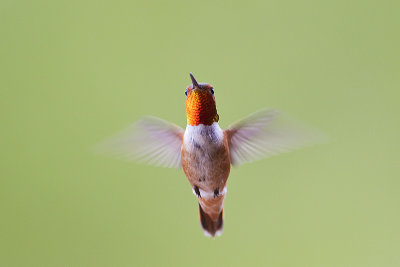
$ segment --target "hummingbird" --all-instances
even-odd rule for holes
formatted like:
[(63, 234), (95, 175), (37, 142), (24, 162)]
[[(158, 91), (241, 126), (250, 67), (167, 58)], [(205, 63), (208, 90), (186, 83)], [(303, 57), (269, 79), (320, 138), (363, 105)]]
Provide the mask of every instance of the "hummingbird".
[(291, 122), (282, 123), (277, 118), (282, 114), (274, 109), (265, 109), (252, 114), (223, 130), (219, 125), (219, 117), (216, 106), (214, 88), (210, 83), (198, 83), (190, 72), (191, 84), (185, 89), (186, 101), (186, 112), (187, 124), (185, 130), (176, 125), (155, 117), (145, 117), (126, 130), (103, 143), (107, 146), (107, 151), (115, 156), (129, 160), (142, 161), (158, 166), (182, 169), (188, 180), (198, 203), (200, 222), (203, 232), (207, 236), (213, 237), (221, 235), (224, 225), (224, 202), (227, 191), (227, 182), (231, 167), (264, 158), (316, 142), (316, 135), (311, 131), (297, 123)]

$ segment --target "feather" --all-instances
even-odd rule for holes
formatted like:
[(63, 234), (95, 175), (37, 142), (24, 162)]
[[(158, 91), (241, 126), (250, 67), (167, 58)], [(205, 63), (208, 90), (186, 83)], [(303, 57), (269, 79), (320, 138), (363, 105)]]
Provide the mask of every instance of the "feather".
[(152, 117), (146, 117), (119, 133), (111, 137), (96, 147), (95, 150), (102, 154), (107, 154), (112, 156), (130, 161), (134, 161), (143, 162), (157, 166), (172, 168), (181, 168), (181, 150), (183, 134), (184, 133), (183, 129), (178, 126), (158, 118)]
[(238, 165), (281, 153), (288, 152), (294, 149), (322, 142), (326, 139), (322, 134), (317, 131), (305, 126), (298, 122), (288, 118), (276, 110), (261, 110), (230, 126), (225, 132), (227, 136), (229, 145), (231, 162), (234, 165)]

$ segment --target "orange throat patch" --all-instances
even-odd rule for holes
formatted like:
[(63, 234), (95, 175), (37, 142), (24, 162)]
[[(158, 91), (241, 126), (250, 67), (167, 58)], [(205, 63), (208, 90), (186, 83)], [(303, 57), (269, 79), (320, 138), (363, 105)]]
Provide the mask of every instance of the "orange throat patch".
[(210, 125), (215, 122), (218, 122), (219, 118), (216, 108), (216, 104), (213, 96), (207, 92), (203, 91), (195, 90), (190, 93), (187, 98), (186, 102), (187, 124), (194, 126), (201, 124), (206, 125)]

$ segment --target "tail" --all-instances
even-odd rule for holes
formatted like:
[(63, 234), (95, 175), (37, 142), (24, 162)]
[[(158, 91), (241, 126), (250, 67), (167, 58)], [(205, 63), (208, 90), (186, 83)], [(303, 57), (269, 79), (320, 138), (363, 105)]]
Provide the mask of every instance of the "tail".
[(213, 220), (210, 215), (206, 214), (199, 203), (199, 208), (200, 220), (203, 231), (206, 236), (215, 237), (215, 235), (219, 236), (222, 234), (223, 226), (223, 209), (219, 214), (217, 220)]
[(219, 196), (214, 198), (207, 199), (203, 198), (199, 198), (199, 210), (200, 220), (203, 231), (206, 236), (215, 237), (215, 235), (220, 236), (222, 233), (224, 223), (223, 220), (223, 209), (224, 195)]

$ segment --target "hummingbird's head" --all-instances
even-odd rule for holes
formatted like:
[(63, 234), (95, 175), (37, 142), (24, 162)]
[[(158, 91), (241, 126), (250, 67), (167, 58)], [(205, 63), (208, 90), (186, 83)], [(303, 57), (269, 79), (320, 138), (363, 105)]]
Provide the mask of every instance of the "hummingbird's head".
[(219, 118), (216, 108), (216, 104), (214, 94), (214, 89), (211, 84), (203, 83), (198, 83), (195, 79), (191, 72), (190, 75), (193, 84), (188, 86), (185, 92), (186, 96), (186, 102), (187, 124), (194, 126), (201, 124), (206, 125), (210, 125), (214, 122), (218, 122)]

